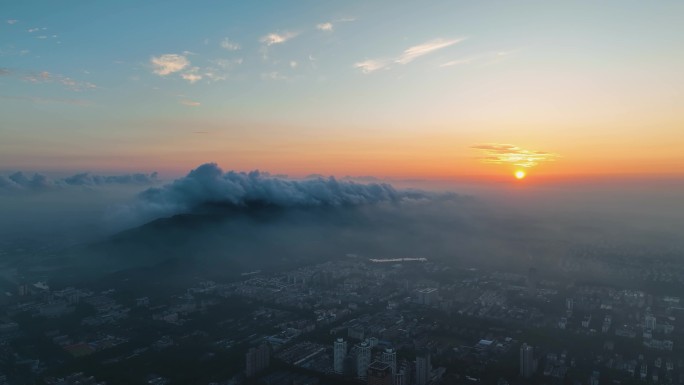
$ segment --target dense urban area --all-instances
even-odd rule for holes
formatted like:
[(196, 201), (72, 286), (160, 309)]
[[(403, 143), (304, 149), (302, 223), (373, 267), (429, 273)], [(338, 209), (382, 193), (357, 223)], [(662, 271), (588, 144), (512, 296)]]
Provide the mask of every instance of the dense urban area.
[[(640, 254), (619, 253), (620, 259), (602, 258), (602, 249), (584, 248), (575, 250), (572, 258), (562, 259), (555, 270), (536, 266), (533, 259), (516, 269), (503, 270), (485, 264), (468, 266), (423, 256), (377, 259), (351, 254), (314, 264), (297, 266), (281, 271), (243, 271), (220, 279), (222, 273), (188, 278), (187, 284), (165, 285), (162, 267), (152, 275), (142, 272), (112, 275), (78, 285), (60, 286), (59, 280), (40, 280), (41, 272), (24, 270), (7, 264), (2, 267), (4, 288), (0, 326), (0, 384), (214, 384), (340, 384), (344, 383), (401, 385), (452, 384), (684, 384), (684, 352), (682, 348), (684, 267), (674, 259), (644, 260)], [(581, 273), (591, 266), (604, 274), (603, 284)], [(46, 252), (20, 250), (16, 244), (3, 244), (2, 254)]]

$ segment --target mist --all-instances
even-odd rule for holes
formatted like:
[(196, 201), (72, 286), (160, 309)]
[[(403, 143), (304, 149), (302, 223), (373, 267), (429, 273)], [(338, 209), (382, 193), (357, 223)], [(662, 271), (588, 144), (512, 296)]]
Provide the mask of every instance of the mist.
[[(618, 254), (623, 257), (668, 258), (678, 255), (684, 247), (680, 230), (684, 224), (684, 208), (678, 198), (684, 190), (680, 183), (661, 181), (646, 186), (634, 184), (536, 185), (436, 184), (417, 181), (410, 183), (382, 183), (366, 178), (362, 181), (319, 176), (297, 179), (260, 172), (223, 171), (216, 164), (209, 163), (200, 166), (181, 178), (165, 183), (123, 178), (126, 183), (51, 183), (52, 188), (29, 189), (19, 193), (4, 194), (1, 201), (3, 215), (0, 224), (4, 237), (58, 238), (66, 245), (80, 245), (65, 251), (70, 263), (88, 271), (106, 272), (155, 265), (171, 260), (193, 261), (204, 266), (221, 266), (236, 273), (341, 257), (350, 254), (371, 258), (422, 257), (450, 261), (459, 266), (485, 265), (522, 271), (533, 265), (551, 271), (561, 271), (591, 250), (609, 255)], [(605, 262), (592, 260), (581, 265), (585, 274), (605, 275), (612, 265), (608, 257)], [(669, 183), (670, 189), (662, 189), (662, 183)]]

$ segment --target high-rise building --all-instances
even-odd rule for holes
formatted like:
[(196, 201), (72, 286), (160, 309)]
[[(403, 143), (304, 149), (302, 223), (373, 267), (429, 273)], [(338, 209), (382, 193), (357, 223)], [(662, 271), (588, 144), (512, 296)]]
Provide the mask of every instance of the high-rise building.
[(645, 325), (646, 329), (652, 330), (652, 331), (656, 329), (656, 317), (650, 314), (649, 314), (645, 316)]
[(429, 352), (423, 350), (417, 355), (416, 360), (416, 385), (426, 385), (430, 381), (432, 369), (431, 366), (430, 356)]
[(339, 338), (334, 342), (333, 359), (333, 369), (335, 373), (340, 374), (344, 373), (344, 361), (347, 354), (347, 342), (343, 338)]
[(374, 361), (368, 366), (367, 381), (367, 385), (393, 385), (393, 378), (391, 368), (387, 363), (378, 361)]
[(520, 349), (520, 375), (525, 378), (529, 378), (533, 375), (535, 370), (534, 353), (534, 348), (526, 343), (523, 343)]
[(435, 304), (438, 299), (438, 288), (424, 288), (417, 290), (417, 302), (420, 304), (429, 306)]
[(411, 367), (408, 361), (404, 361), (397, 366), (397, 371), (394, 376), (394, 385), (407, 385), (411, 384)]
[(382, 362), (386, 363), (390, 366), (392, 375), (396, 374), (397, 370), (396, 371), (397, 366), (396, 359), (396, 351), (392, 348), (387, 348), (382, 352), (381, 361)]
[(268, 344), (264, 343), (256, 348), (252, 347), (246, 354), (246, 360), (245, 373), (247, 377), (251, 377), (262, 371), (267, 368), (270, 364), (270, 348)]
[(368, 368), (371, 362), (371, 347), (367, 341), (364, 341), (356, 345), (357, 371), (357, 377), (361, 379), (365, 379), (367, 375)]

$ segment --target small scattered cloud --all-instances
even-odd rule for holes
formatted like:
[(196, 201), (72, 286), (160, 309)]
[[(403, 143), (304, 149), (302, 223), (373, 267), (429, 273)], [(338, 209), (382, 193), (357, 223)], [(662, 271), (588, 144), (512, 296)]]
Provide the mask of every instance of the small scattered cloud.
[(355, 63), (354, 67), (360, 70), (362, 73), (367, 74), (374, 72), (380, 69), (388, 69), (393, 63), (405, 65), (423, 56), (451, 46), (461, 42), (466, 38), (444, 39), (439, 38), (417, 45), (407, 48), (402, 54), (395, 58), (387, 59), (371, 59)]
[(324, 31), (332, 31), (333, 29), (333, 24), (329, 22), (327, 22), (323, 23), (317, 24), (316, 28), (319, 30)]
[(355, 18), (339, 18), (341, 19), (336, 19), (332, 21), (324, 22), (320, 23), (316, 25), (316, 29), (322, 31), (328, 32), (332, 32), (334, 29), (335, 24), (348, 22), (352, 22), (356, 20)]
[(297, 36), (297, 33), (287, 31), (282, 33), (271, 33), (262, 37), (259, 42), (266, 44), (268, 46), (285, 43), (287, 41)]
[(230, 51), (236, 51), (241, 49), (241, 45), (237, 43), (232, 41), (227, 37), (221, 41), (220, 46), (224, 49)]
[(203, 78), (202, 75), (198, 74), (199, 68), (197, 67), (193, 67), (192, 69), (186, 72), (182, 73), (180, 75), (182, 79), (187, 81), (192, 84), (196, 83), (197, 82)]
[(180, 104), (191, 107), (197, 107), (201, 105), (201, 103), (196, 101), (188, 100), (182, 100), (178, 102), (180, 103)]
[(33, 83), (57, 83), (62, 85), (73, 91), (79, 91), (97, 88), (97, 86), (91, 82), (79, 81), (69, 77), (59, 74), (53, 74), (46, 71), (36, 73), (32, 73), (23, 77), (24, 80)]
[(509, 165), (526, 168), (530, 168), (538, 165), (544, 163), (555, 161), (560, 155), (553, 153), (542, 151), (524, 149), (512, 144), (488, 143), (471, 146), (471, 148), (477, 150), (483, 154), (479, 159), (484, 163), (492, 164)]
[(203, 69), (203, 77), (210, 81), (222, 81), (228, 79), (232, 70), (243, 63), (243, 58), (238, 58), (236, 59), (214, 59), (209, 61), (210, 65)]
[(289, 64), (291, 68), (297, 68), (298, 66), (298, 62), (296, 61), (290, 61)]
[(150, 64), (152, 65), (154, 73), (160, 76), (166, 76), (183, 70), (190, 65), (190, 61), (184, 55), (174, 54), (165, 54), (157, 57), (153, 56), (150, 60)]
[(19, 22), (17, 21), (19, 20), (13, 19), (10, 19), (6, 20), (7, 24), (13, 25)]
[(388, 67), (391, 61), (379, 59), (374, 59), (372, 60), (367, 60), (362, 62), (354, 63), (354, 67), (361, 70), (362, 73), (367, 74), (371, 73), (384, 68)]
[(7, 76), (11, 74), (11, 72), (10, 70), (6, 68), (1, 68), (0, 66), (0, 76)]
[(31, 28), (26, 31), (30, 33), (36, 32), (41, 30), (42, 29), (37, 27), (35, 28)]
[(263, 73), (261, 74), (261, 78), (265, 80), (286, 80), (290, 79), (286, 76), (277, 71), (270, 71), (272, 72)]

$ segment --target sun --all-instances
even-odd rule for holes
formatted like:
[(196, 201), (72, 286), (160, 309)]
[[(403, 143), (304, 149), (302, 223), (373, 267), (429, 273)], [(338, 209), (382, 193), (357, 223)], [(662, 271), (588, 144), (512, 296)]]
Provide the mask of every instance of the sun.
[(527, 176), (526, 175), (525, 171), (521, 170), (517, 170), (514, 174), (515, 178), (519, 180), (523, 179)]

